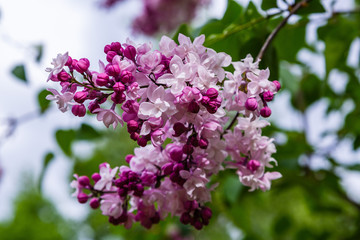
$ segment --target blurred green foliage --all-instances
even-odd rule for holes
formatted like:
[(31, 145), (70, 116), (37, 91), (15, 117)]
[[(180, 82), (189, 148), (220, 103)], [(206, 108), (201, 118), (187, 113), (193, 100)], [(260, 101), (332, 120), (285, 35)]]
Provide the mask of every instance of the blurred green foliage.
[[(184, 239), (299, 239), (360, 239), (360, 203), (350, 199), (340, 183), (341, 178), (335, 173), (337, 169), (360, 171), (360, 164), (355, 162), (351, 165), (345, 165), (330, 154), (334, 148), (323, 150), (309, 142), (309, 130), (306, 122), (309, 108), (320, 101), (326, 100), (328, 114), (341, 111), (345, 104), (352, 102), (354, 106), (347, 114), (343, 114), (344, 123), (336, 129), (325, 134), (335, 136), (337, 143), (345, 139), (350, 139), (353, 143), (354, 151), (360, 147), (360, 103), (359, 66), (350, 66), (347, 61), (351, 44), (360, 37), (360, 16), (359, 7), (360, 1), (356, 1), (357, 6), (352, 13), (334, 12), (329, 15), (317, 15), (318, 19), (311, 18), (309, 14), (322, 13), (326, 10), (320, 1), (314, 0), (303, 6), (297, 14), (297, 20), (289, 23), (281, 29), (266, 51), (261, 63), (261, 67), (269, 67), (272, 80), (279, 79), (283, 86), (282, 92), (290, 94), (292, 111), (296, 111), (304, 122), (304, 128), (300, 130), (282, 128), (275, 123), (265, 129), (266, 135), (273, 136), (281, 135), (286, 140), (277, 146), (277, 152), (274, 156), (278, 163), (276, 170), (283, 174), (283, 178), (274, 182), (270, 192), (250, 192), (240, 184), (235, 174), (231, 171), (223, 172), (213, 180), (221, 183), (214, 192), (212, 206), (214, 216), (209, 226), (200, 231), (181, 225), (177, 219), (170, 219), (155, 226), (150, 230), (146, 230), (137, 224), (130, 230), (110, 225), (100, 211), (92, 211), (84, 222), (73, 224), (59, 216), (49, 202), (33, 189), (22, 192), (18, 199), (13, 219), (0, 224), (0, 239), (77, 239), (81, 234), (81, 229), (91, 229), (82, 234), (91, 239), (173, 239), (177, 236), (184, 236)], [(261, 6), (263, 10), (278, 10), (275, 14), (267, 15), (259, 11), (251, 1), (244, 7), (233, 0), (229, 0), (227, 9), (222, 19), (211, 19), (202, 27), (195, 29), (188, 25), (181, 25), (174, 37), (183, 33), (193, 38), (201, 34), (206, 34), (205, 46), (230, 54), (235, 62), (242, 59), (249, 53), (255, 57), (268, 36), (283, 19), (287, 11), (279, 9), (275, 1), (264, 0)], [(97, 130), (84, 123), (77, 129), (61, 129), (56, 132), (55, 136), (61, 151), (74, 162), (74, 171), (80, 175), (90, 175), (98, 169), (99, 162), (108, 162), (112, 165), (123, 165), (125, 156), (132, 153), (136, 144), (129, 139), (125, 129), (104, 131)], [(303, 49), (325, 58), (325, 76), (318, 76), (310, 67), (313, 63), (304, 63), (298, 60), (298, 52)], [(328, 77), (335, 69), (349, 77), (344, 92), (334, 90)], [(96, 145), (90, 157), (85, 158), (73, 152), (73, 144), (91, 141)], [(313, 21), (318, 21), (322, 23), (317, 32), (318, 39), (309, 45), (306, 39), (308, 26)], [(317, 170), (311, 168), (311, 161), (314, 156), (322, 156), (328, 164), (328, 168)], [(45, 157), (44, 170), (52, 157), (51, 152)], [(46, 102), (38, 102), (43, 112), (49, 107)], [(299, 158), (305, 159), (305, 163), (299, 164)], [(74, 226), (78, 227), (79, 231), (74, 232)]]

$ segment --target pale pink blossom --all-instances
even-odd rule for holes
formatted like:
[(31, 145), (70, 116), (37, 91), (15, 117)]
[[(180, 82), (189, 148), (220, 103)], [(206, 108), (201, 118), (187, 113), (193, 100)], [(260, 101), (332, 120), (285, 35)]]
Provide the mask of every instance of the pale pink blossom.
[(69, 106), (77, 104), (78, 103), (72, 102), (74, 95), (72, 92), (65, 92), (62, 96), (57, 90), (53, 89), (49, 89), (51, 88), (47, 89), (47, 90), (54, 94), (46, 96), (46, 99), (49, 100), (55, 100), (58, 105), (59, 110), (63, 112), (65, 112), (67, 111)]
[(123, 121), (119, 115), (112, 109), (106, 109), (98, 108), (94, 110), (93, 113), (97, 113), (97, 120), (99, 121), (103, 121), (104, 125), (108, 128), (112, 123), (114, 130), (120, 122), (121, 125), (123, 125)]
[(123, 208), (122, 207), (123, 201), (119, 196), (118, 194), (104, 194), (102, 197), (100, 209), (101, 209), (103, 215), (110, 216), (116, 218), (120, 217), (123, 212)]
[(109, 191), (112, 185), (112, 182), (119, 168), (120, 167), (116, 167), (112, 169), (111, 169), (109, 164), (107, 163), (103, 165), (101, 165), (100, 169), (100, 173), (101, 179), (94, 185), (94, 189), (99, 190), (103, 190), (104, 188)]
[(49, 74), (48, 80), (53, 76), (54, 76), (61, 72), (63, 69), (67, 61), (69, 56), (68, 57), (68, 52), (64, 53), (66, 54), (58, 54), (56, 58), (53, 58), (52, 62), (53, 68), (46, 68), (45, 71), (50, 73)]

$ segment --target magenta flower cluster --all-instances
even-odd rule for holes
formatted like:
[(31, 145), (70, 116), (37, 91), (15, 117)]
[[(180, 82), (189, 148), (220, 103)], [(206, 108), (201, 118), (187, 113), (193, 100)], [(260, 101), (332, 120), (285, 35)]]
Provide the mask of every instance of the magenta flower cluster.
[[(143, 10), (141, 15), (135, 18), (132, 24), (133, 30), (136, 32), (148, 35), (153, 35), (159, 32), (170, 32), (174, 30), (182, 23), (190, 22), (195, 16), (196, 12), (199, 8), (208, 4), (211, 0), (143, 0)], [(111, 8), (117, 3), (124, 0), (103, 0), (102, 5), (107, 8)]]
[[(270, 124), (264, 119), (272, 114), (268, 104), (280, 88), (279, 81), (269, 81), (269, 69), (259, 70), (257, 62), (249, 55), (241, 61), (233, 62), (230, 56), (224, 53), (219, 53), (203, 46), (205, 36), (201, 35), (192, 42), (189, 37), (179, 34), (178, 43), (165, 36), (160, 39), (159, 50), (152, 51), (150, 44), (136, 45), (129, 41), (122, 44), (115, 42), (105, 46), (106, 63), (99, 61), (99, 71), (90, 70), (90, 62), (87, 58), (73, 59), (67, 53), (58, 55), (52, 62), (53, 67), (46, 69), (50, 74), (48, 80), (60, 83), (62, 90), (48, 89), (53, 93), (46, 98), (56, 101), (60, 110), (64, 112), (71, 108), (73, 114), (80, 117), (85, 116), (87, 109), (108, 127), (112, 125), (114, 129), (119, 125), (126, 123), (129, 136), (140, 146), (125, 159), (129, 166), (110, 167), (109, 163), (100, 163), (99, 172), (94, 173), (91, 177), (74, 175), (76, 179), (70, 185), (77, 190), (74, 194), (80, 203), (88, 202), (92, 208), (100, 208), (103, 214), (109, 217), (111, 223), (131, 227), (133, 222), (140, 222), (144, 227), (149, 228), (169, 215), (178, 216), (183, 224), (192, 224), (197, 230), (208, 224), (212, 214), (211, 209), (205, 205), (211, 201), (211, 192), (218, 186), (210, 181), (211, 176), (225, 169), (235, 169), (241, 183), (252, 190), (259, 189), (264, 191), (270, 189), (271, 181), (282, 176), (277, 172), (267, 172), (265, 168), (271, 168), (276, 161), (272, 156), (276, 149), (272, 139), (261, 134), (262, 128)], [(229, 73), (223, 69), (231, 64), (235, 70)]]

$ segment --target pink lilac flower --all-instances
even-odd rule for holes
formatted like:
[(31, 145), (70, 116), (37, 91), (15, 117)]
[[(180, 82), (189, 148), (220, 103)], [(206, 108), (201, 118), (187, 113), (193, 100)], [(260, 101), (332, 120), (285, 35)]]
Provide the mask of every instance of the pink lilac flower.
[(64, 53), (66, 54), (58, 54), (56, 58), (53, 59), (51, 64), (53, 65), (53, 68), (46, 68), (45, 71), (50, 73), (48, 79), (49, 81), (52, 76), (55, 76), (60, 73), (63, 69), (65, 65), (68, 60), (69, 56), (68, 57), (68, 52)]
[(101, 179), (95, 184), (94, 189), (99, 190), (101, 190), (105, 188), (106, 190), (110, 190), (111, 188), (113, 179), (115, 175), (118, 170), (118, 166), (113, 169), (111, 169), (109, 164), (105, 164), (100, 166), (100, 173)]
[(72, 102), (71, 101), (73, 100), (74, 96), (74, 94), (70, 92), (65, 92), (62, 96), (57, 90), (48, 88), (50, 89), (46, 89), (51, 92), (54, 95), (50, 95), (46, 96), (46, 99), (49, 100), (56, 101), (57, 104), (60, 111), (65, 112), (67, 111), (69, 106), (77, 104), (78, 103)]

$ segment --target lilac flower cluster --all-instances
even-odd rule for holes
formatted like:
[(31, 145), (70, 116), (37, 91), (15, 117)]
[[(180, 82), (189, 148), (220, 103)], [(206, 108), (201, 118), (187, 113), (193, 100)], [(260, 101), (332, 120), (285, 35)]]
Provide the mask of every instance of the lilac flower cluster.
[[(143, 0), (143, 10), (142, 14), (134, 19), (133, 23), (133, 27), (134, 31), (148, 35), (153, 35), (159, 32), (168, 32), (172, 31), (178, 27), (182, 23), (191, 21), (195, 16), (196, 11), (202, 6), (207, 5), (211, 0)], [(104, 0), (102, 4), (104, 7), (109, 8), (113, 7), (117, 3), (124, 0)]]
[[(179, 34), (179, 44), (164, 35), (159, 43), (160, 50), (152, 51), (149, 44), (136, 45), (128, 40), (125, 44), (114, 42), (104, 47), (107, 63), (99, 62), (99, 71), (91, 71), (89, 59), (72, 59), (67, 53), (58, 55), (52, 62), (53, 67), (46, 69), (50, 74), (48, 80), (60, 83), (62, 90), (48, 89), (53, 93), (46, 98), (56, 101), (60, 110), (65, 113), (70, 107), (73, 114), (80, 117), (85, 115), (87, 109), (108, 127), (126, 123), (129, 135), (139, 146), (132, 155), (128, 155), (125, 160), (130, 165), (112, 168), (106, 163), (100, 164), (100, 171), (92, 175), (92, 181), (86, 176), (78, 176), (70, 185), (76, 189), (75, 195), (80, 203), (89, 202), (92, 208), (100, 208), (112, 224), (122, 224), (128, 228), (136, 221), (149, 228), (169, 215), (178, 216), (183, 224), (192, 224), (197, 230), (208, 224), (212, 214), (210, 208), (204, 205), (211, 201), (211, 193), (217, 184), (210, 184), (210, 177), (227, 168), (235, 169), (241, 183), (252, 191), (259, 188), (264, 191), (270, 189), (271, 181), (282, 176), (277, 172), (266, 172), (265, 168), (276, 162), (271, 156), (276, 150), (273, 139), (261, 135), (261, 129), (270, 124), (261, 118), (270, 116), (271, 112), (268, 104), (280, 87), (279, 81), (269, 81), (269, 70), (260, 70), (256, 61), (249, 55), (241, 61), (233, 63), (230, 56), (224, 53), (219, 53), (203, 46), (205, 35), (198, 37), (192, 42), (189, 37)], [(235, 70), (232, 74), (223, 69), (232, 64)]]

